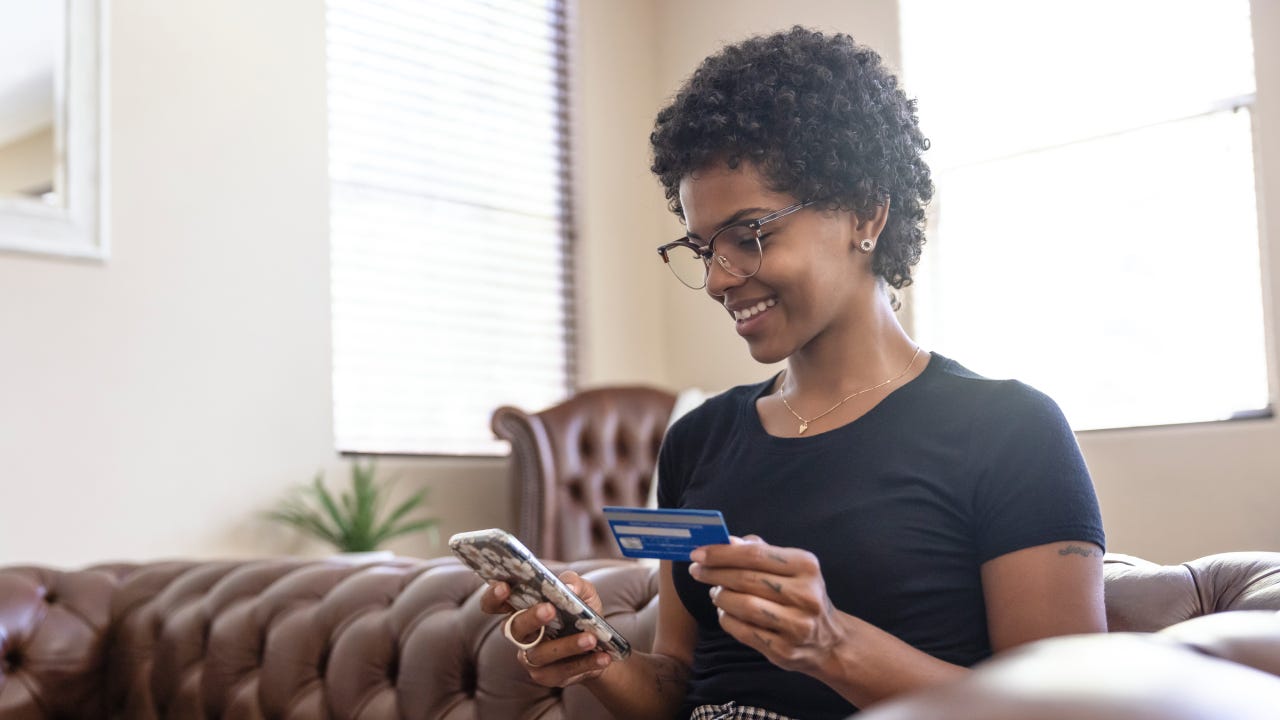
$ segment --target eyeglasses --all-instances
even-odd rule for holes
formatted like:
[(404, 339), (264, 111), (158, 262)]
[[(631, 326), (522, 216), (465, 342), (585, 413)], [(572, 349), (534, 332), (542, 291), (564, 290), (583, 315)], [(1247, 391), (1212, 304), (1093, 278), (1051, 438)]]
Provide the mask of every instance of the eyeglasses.
[(666, 265), (681, 282), (689, 288), (697, 290), (705, 287), (713, 258), (727, 272), (739, 278), (750, 278), (758, 272), (762, 264), (761, 229), (764, 225), (792, 214), (817, 202), (812, 200), (800, 202), (756, 219), (734, 222), (716, 230), (705, 244), (697, 244), (686, 236), (658, 247), (657, 251)]

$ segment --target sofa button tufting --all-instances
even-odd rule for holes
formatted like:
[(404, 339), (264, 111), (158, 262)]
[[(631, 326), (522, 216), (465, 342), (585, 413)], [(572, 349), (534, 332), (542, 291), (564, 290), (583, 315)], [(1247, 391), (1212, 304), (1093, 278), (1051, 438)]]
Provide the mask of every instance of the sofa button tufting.
[(476, 666), (469, 664), (462, 669), (460, 675), (460, 679), (463, 693), (470, 698), (474, 698), (478, 688), (478, 674)]

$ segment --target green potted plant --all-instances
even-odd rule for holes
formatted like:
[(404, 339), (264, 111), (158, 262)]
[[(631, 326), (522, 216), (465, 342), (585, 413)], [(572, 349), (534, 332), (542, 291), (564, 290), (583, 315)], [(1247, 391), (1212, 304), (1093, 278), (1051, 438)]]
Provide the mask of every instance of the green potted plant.
[(426, 490), (420, 490), (388, 511), (389, 487), (375, 482), (376, 462), (362, 463), (358, 459), (352, 463), (351, 486), (337, 498), (324, 486), (322, 472), (318, 472), (311, 484), (302, 486), (276, 509), (266, 514), (268, 518), (292, 526), (305, 533), (331, 544), (343, 553), (366, 553), (378, 550), (381, 545), (394, 538), (431, 529), (439, 522), (434, 518), (413, 518), (409, 514), (425, 502)]

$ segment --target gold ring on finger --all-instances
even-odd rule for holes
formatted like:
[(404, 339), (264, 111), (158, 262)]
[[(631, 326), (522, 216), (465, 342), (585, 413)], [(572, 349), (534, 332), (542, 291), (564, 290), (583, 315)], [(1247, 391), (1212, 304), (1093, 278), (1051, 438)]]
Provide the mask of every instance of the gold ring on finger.
[(530, 642), (523, 642), (515, 638), (512, 631), (512, 623), (519, 615), (530, 609), (525, 608), (516, 611), (509, 616), (503, 626), (503, 632), (506, 638), (523, 651), (526, 651), (538, 645), (543, 639), (545, 632), (545, 626), (540, 626), (537, 637)]
[(527, 653), (528, 649), (523, 647), (519, 652), (524, 664), (531, 668), (540, 668), (544, 666), (542, 664), (533, 663), (529, 658)]

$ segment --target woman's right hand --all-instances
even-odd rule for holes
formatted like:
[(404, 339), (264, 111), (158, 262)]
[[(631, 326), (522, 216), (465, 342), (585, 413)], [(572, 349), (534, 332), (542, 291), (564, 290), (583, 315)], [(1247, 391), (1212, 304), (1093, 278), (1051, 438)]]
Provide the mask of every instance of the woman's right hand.
[[(563, 687), (597, 677), (607, 669), (614, 659), (608, 653), (596, 649), (600, 642), (593, 633), (580, 632), (553, 639), (545, 639), (528, 650), (516, 649), (517, 660), (538, 684), (549, 687)], [(548, 624), (555, 616), (555, 608), (550, 602), (540, 602), (511, 620), (511, 635), (522, 642), (531, 642), (539, 635), (540, 629)], [(492, 614), (509, 614), (516, 611), (508, 602), (511, 590), (506, 583), (493, 582), (481, 597), (481, 607), (484, 612)], [(602, 604), (594, 585), (571, 570), (560, 574), (560, 579), (590, 607), (598, 613), (602, 612)]]

